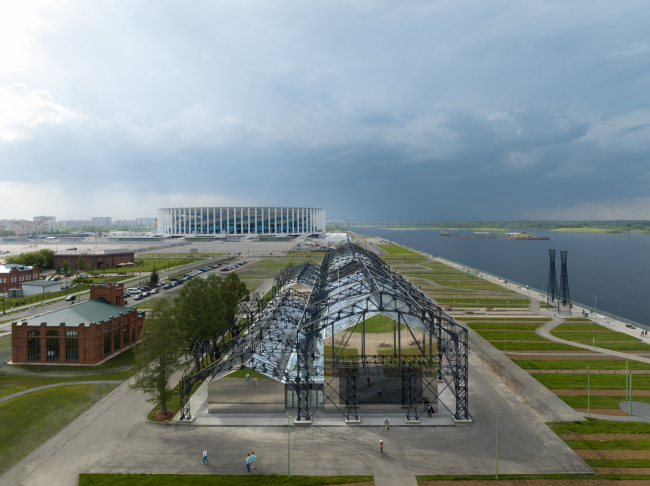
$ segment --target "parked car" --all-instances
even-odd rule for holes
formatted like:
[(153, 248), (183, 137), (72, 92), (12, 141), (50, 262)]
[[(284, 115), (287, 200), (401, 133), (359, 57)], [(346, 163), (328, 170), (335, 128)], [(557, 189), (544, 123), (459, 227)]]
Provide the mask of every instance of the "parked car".
[(72, 301), (76, 300), (77, 296), (75, 295), (70, 295), (68, 296), (67, 296), (65, 300), (68, 301), (72, 302)]
[(51, 280), (52, 281), (59, 281), (59, 278), (55, 276), (56, 277), (52, 277)]
[(172, 277), (168, 279), (171, 281), (176, 281), (180, 280), (176, 277)]
[(144, 291), (149, 291), (152, 289), (148, 286), (144, 286), (140, 288)]
[(170, 289), (172, 285), (169, 283), (165, 283), (163, 287), (165, 289)]
[(152, 289), (150, 293), (153, 294), (157, 294), (159, 293), (159, 289), (157, 288), (153, 289)]
[(134, 300), (141, 300), (143, 298), (142, 294), (137, 294), (134, 296)]
[(144, 297), (148, 297), (150, 294), (150, 292), (149, 291), (145, 291), (141, 294), (143, 298)]
[(174, 281), (171, 283), (171, 287), (174, 287), (178, 286), (178, 281), (174, 280), (176, 281)]

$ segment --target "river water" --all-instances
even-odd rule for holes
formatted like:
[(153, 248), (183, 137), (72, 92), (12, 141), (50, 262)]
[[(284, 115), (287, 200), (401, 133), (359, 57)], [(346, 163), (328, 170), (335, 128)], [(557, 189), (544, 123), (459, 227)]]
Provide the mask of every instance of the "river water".
[[(584, 233), (535, 230), (525, 230), (539, 236), (549, 236), (551, 240), (533, 241), (477, 239), (440, 236), (440, 230), (394, 230), (376, 227), (355, 227), (351, 230), (369, 236), (380, 236), (434, 255), (439, 256), (540, 289), (548, 285), (549, 263), (549, 249), (556, 249), (556, 265), (558, 288), (560, 281), (560, 250), (568, 252), (567, 267), (571, 300), (593, 307), (596, 298), (597, 308), (646, 325), (650, 323), (650, 235), (630, 233)], [(454, 234), (475, 234), (471, 231), (459, 231), (449, 231)]]

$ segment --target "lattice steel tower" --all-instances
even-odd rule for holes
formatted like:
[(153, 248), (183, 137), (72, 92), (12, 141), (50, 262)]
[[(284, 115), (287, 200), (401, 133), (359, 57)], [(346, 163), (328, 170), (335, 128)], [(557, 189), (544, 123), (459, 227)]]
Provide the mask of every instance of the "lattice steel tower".
[(555, 259), (556, 250), (550, 248), (549, 252), (550, 260), (549, 276), (547, 296), (547, 309), (553, 308), (557, 308), (558, 304), (558, 293), (556, 276)]
[(561, 269), (560, 284), (558, 298), (558, 315), (571, 315), (571, 303), (569, 289), (567, 267), (567, 251), (561, 251)]

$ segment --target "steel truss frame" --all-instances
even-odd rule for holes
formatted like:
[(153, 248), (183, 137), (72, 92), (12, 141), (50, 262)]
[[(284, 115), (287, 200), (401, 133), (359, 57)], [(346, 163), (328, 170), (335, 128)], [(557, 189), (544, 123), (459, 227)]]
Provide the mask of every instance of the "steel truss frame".
[[(185, 372), (181, 381), (181, 418), (190, 419), (189, 397), (192, 387), (204, 378), (217, 379), (245, 366), (292, 386), (298, 397), (298, 421), (310, 421), (313, 414), (320, 406), (310, 407), (309, 400), (310, 391), (321, 387), (315, 382), (327, 377), (345, 377), (347, 401), (343, 411), (332, 398), (341, 382), (337, 379), (335, 387), (323, 379), (323, 396), (349, 419), (358, 419), (356, 384), (360, 376), (377, 373), (403, 377), (402, 404), (406, 407), (406, 419), (419, 418), (418, 402), (426, 391), (450, 411), (456, 420), (469, 420), (468, 387), (468, 332), (405, 278), (394, 272), (379, 257), (350, 243), (336, 250), (328, 251), (319, 267), (311, 263), (290, 265), (277, 275), (270, 297), (242, 308), (234, 339), (226, 339), (226, 333), (216, 339), (197, 341), (194, 348), (194, 361)], [(366, 356), (364, 351), (361, 356), (318, 356), (316, 343), (329, 333), (334, 334), (344, 329), (361, 325), (365, 331), (365, 318), (382, 312), (405, 325), (420, 348), (421, 356), (401, 357), (401, 344), (394, 356)], [(449, 388), (456, 397), (455, 409), (451, 410), (440, 399), (440, 394)], [(428, 355), (413, 334), (413, 329), (424, 333), (429, 341)], [(297, 282), (312, 288), (311, 293), (299, 292), (286, 287)], [(435, 338), (438, 353), (432, 352)], [(439, 381), (445, 384), (442, 390), (438, 390)], [(246, 329), (245, 334), (237, 335), (241, 329)], [(418, 379), (422, 384), (421, 390), (417, 388)]]

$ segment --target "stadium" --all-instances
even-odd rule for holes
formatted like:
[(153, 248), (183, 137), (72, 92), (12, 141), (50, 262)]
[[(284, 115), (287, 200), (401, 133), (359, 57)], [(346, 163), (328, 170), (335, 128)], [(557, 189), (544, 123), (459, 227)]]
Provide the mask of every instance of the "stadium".
[(196, 207), (194, 208), (166, 208), (158, 210), (157, 227), (158, 235), (165, 236), (190, 235), (307, 235), (324, 233), (326, 228), (325, 210), (316, 208), (280, 207)]

